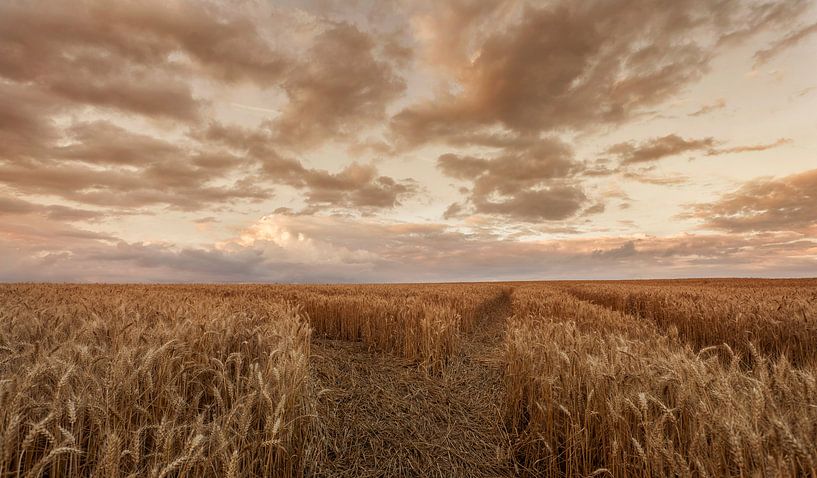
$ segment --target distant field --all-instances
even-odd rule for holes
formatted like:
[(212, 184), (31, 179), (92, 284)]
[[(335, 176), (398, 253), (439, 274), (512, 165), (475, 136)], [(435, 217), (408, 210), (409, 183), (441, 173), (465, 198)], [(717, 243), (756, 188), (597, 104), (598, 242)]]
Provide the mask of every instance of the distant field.
[(0, 477), (43, 476), (579, 476), (817, 476), (817, 280), (698, 279), (657, 281), (380, 285), (0, 285)]

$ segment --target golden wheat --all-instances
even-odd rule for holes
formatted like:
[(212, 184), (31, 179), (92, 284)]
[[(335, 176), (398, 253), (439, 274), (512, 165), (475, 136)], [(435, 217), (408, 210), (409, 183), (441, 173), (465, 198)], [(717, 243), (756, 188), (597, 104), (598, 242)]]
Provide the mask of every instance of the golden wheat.
[(785, 355), (796, 364), (807, 363), (817, 358), (817, 288), (810, 286), (761, 286), (738, 282), (738, 285), (722, 284), (717, 286), (680, 283), (671, 285), (629, 284), (571, 284), (564, 289), (579, 298), (635, 316), (648, 319), (664, 330), (674, 329), (687, 341), (698, 348), (727, 343), (737, 350), (748, 353), (750, 342), (766, 355)]
[[(311, 476), (329, 470), (342, 475), (421, 475), (423, 469), (445, 477), (441, 463), (457, 463), (449, 474), (565, 476), (817, 476), (817, 293), (812, 281), (725, 281), (291, 286), (287, 285), (2, 285), (0, 295), (0, 477), (35, 476)], [(367, 469), (358, 461), (346, 471), (324, 465), (344, 456), (364, 457), (351, 430), (372, 430), (355, 416), (327, 416), (326, 398), (338, 395), (336, 371), (316, 379), (313, 347), (373, 372), (355, 371), (367, 396), (353, 397), (364, 417), (392, 420), (383, 428), (397, 434), (407, 412), (439, 407), (440, 430), (422, 430), (424, 438), (439, 437), (440, 443), (411, 443), (419, 430), (406, 422), (399, 457), (373, 457)], [(380, 353), (394, 354), (394, 360), (377, 369)], [(451, 437), (451, 425), (469, 436)], [(434, 390), (434, 396), (420, 396), (417, 390)], [(329, 430), (346, 422), (354, 428)]]
[[(518, 453), (525, 468), (535, 475), (561, 476), (590, 475), (604, 468), (615, 476), (814, 476), (817, 456), (813, 451), (817, 438), (817, 401), (814, 370), (793, 368), (786, 356), (766, 359), (757, 354), (748, 368), (739, 366), (740, 358), (726, 345), (712, 348), (721, 350), (728, 363), (703, 350), (696, 353), (675, 336), (662, 335), (656, 328), (638, 326), (639, 319), (584, 302), (565, 294), (536, 290), (516, 291), (519, 300), (506, 337), (508, 422), (517, 436)], [(522, 309), (535, 312), (522, 315)]]
[(313, 417), (308, 378), (309, 329), (296, 307), (281, 303), (257, 303), (236, 314), (217, 301), (185, 302), (168, 290), (140, 303), (132, 302), (131, 292), (112, 296), (104, 290), (82, 289), (81, 301), (45, 289), (28, 291), (36, 301), (17, 290), (4, 296), (0, 337), (4, 352), (0, 359), (0, 421), (3, 425), (0, 475), (65, 476), (150, 476), (227, 474), (236, 455), (245, 473), (284, 476), (300, 476), (315, 450), (310, 442)]

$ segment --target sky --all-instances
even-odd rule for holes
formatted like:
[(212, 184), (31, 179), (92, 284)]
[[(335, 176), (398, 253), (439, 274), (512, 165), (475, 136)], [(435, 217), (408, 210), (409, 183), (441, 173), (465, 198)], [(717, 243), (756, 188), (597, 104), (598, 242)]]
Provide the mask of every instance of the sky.
[(817, 270), (817, 4), (811, 0), (299, 0), (259, 1), (106, 0), (46, 1), (0, 0), (0, 281), (137, 282), (381, 282), (708, 277), (815, 277)]

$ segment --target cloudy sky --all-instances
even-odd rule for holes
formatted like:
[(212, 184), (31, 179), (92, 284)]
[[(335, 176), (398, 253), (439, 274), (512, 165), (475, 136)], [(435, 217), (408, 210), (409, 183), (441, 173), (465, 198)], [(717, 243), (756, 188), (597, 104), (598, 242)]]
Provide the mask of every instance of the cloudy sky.
[(811, 0), (431, 0), (63, 1), (0, 0), (0, 281), (223, 281), (350, 282), (726, 276), (817, 276), (817, 5)]

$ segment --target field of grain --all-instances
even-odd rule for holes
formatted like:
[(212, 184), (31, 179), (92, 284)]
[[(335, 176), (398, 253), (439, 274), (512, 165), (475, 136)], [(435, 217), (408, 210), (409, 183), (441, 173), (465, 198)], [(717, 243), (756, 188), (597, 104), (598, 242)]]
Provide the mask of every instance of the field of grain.
[(131, 476), (136, 477), (227, 476), (817, 476), (817, 280), (696, 280), (688, 281), (574, 282), (391, 285), (76, 285), (0, 284), (0, 477)]

